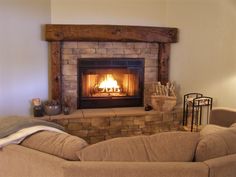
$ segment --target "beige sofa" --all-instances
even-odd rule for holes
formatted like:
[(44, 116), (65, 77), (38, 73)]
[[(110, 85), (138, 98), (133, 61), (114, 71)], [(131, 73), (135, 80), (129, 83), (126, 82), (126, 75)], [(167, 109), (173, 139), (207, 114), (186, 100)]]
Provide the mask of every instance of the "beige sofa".
[[(34, 138), (26, 140), (22, 145), (9, 145), (0, 150), (0, 177), (236, 177), (236, 125), (229, 128), (224, 128), (216, 126), (208, 126), (202, 133), (176, 132), (162, 133), (148, 137), (144, 137), (120, 138), (107, 141), (88, 146), (75, 153), (82, 161), (65, 160), (67, 159), (62, 157), (66, 155), (60, 152), (56, 157), (56, 153), (47, 153), (27, 147)], [(236, 111), (232, 114), (228, 114), (227, 110), (223, 109), (215, 109), (211, 115), (211, 122), (221, 123), (228, 119), (232, 120), (230, 124), (236, 121)], [(222, 115), (221, 120), (218, 115), (215, 121), (215, 111)], [(139, 146), (141, 142), (149, 148)], [(125, 147), (131, 149), (131, 152), (125, 151)], [(72, 160), (76, 157), (71, 156)], [(156, 143), (152, 144), (154, 139)], [(222, 113), (225, 112), (227, 117)]]

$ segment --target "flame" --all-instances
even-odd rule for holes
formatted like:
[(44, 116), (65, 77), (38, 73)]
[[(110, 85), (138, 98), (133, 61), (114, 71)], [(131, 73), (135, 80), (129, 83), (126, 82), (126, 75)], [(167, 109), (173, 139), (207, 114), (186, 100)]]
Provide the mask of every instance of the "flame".
[(104, 79), (99, 85), (99, 89), (102, 89), (104, 93), (105, 92), (120, 92), (120, 87), (117, 82), (113, 77), (112, 74), (106, 74), (106, 75)]

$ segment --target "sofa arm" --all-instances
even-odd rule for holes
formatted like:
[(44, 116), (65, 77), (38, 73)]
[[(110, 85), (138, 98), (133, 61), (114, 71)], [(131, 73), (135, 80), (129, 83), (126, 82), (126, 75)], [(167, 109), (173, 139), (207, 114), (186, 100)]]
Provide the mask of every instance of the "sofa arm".
[(63, 172), (62, 167), (65, 161), (65, 160), (52, 155), (24, 147), (20, 145), (8, 145), (0, 150), (0, 177), (63, 177)]
[(221, 157), (208, 160), (203, 163), (205, 163), (207, 164), (210, 170), (210, 174), (209, 177), (235, 177), (236, 175), (236, 154), (232, 154), (234, 155), (229, 155)]
[(228, 127), (234, 123), (236, 122), (236, 109), (224, 108), (219, 108), (221, 107), (212, 109), (210, 117), (210, 124), (215, 124), (221, 126)]
[(208, 177), (208, 169), (207, 165), (202, 162), (103, 162), (90, 162), (86, 162), (66, 162), (64, 168), (64, 173), (65, 177), (185, 177), (183, 176), (190, 177)]

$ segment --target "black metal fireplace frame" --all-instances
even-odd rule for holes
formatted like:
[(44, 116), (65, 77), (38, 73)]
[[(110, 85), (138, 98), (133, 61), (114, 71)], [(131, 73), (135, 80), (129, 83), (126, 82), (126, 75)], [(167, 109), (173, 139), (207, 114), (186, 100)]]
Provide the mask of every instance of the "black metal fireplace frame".
[[(81, 58), (83, 59), (78, 59), (77, 72), (78, 70), (78, 91), (77, 108), (101, 108), (122, 107), (136, 107), (143, 106), (144, 82), (144, 58)], [(81, 84), (82, 86), (82, 74), (85, 70), (92, 69), (98, 69), (96, 68), (103, 69), (113, 69), (118, 68), (133, 69), (137, 70), (139, 72), (138, 76), (139, 82), (139, 92), (138, 96), (115, 97), (99, 97), (94, 98), (88, 97), (84, 97), (83, 98), (81, 88), (82, 90)]]

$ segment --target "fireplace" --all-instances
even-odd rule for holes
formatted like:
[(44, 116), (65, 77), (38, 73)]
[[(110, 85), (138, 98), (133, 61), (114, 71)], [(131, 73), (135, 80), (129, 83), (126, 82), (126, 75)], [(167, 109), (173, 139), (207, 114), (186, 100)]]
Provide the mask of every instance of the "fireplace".
[[(118, 106), (137, 105), (150, 104), (150, 99), (153, 92), (153, 83), (159, 81), (163, 84), (168, 82), (169, 72), (169, 64), (171, 43), (176, 43), (178, 38), (178, 28), (134, 26), (112, 25), (61, 25), (49, 24), (45, 26), (46, 31), (45, 38), (50, 44), (51, 75), (50, 86), (50, 94), (52, 99), (60, 100), (62, 103), (67, 99), (72, 110), (84, 107), (90, 107), (95, 105), (93, 100), (97, 100), (97, 107), (107, 104), (109, 108), (117, 105), (119, 101), (124, 102)], [(92, 67), (86, 71), (87, 66), (78, 64), (80, 61), (94, 58), (98, 61), (108, 58), (113, 58), (114, 62), (118, 58), (127, 60), (129, 64), (137, 59), (145, 59), (145, 65), (143, 69), (136, 69), (140, 66), (119, 66), (113, 62), (113, 64), (109, 66), (114, 73), (109, 72), (107, 65)], [(113, 87), (103, 88), (97, 85), (102, 84), (102, 78), (116, 82), (118, 86)], [(82, 80), (90, 82), (94, 82), (94, 85), (85, 84), (81, 85)], [(138, 82), (132, 83), (133, 79), (125, 79), (128, 78), (136, 78)], [(120, 81), (120, 77), (127, 81)], [(83, 78), (79, 76), (79, 74), (83, 74)], [(123, 83), (129, 83), (129, 87)], [(116, 99), (116, 104), (112, 101)], [(106, 63), (108, 61), (102, 61)], [(89, 79), (93, 77), (93, 80)]]
[(78, 64), (78, 104), (77, 102), (78, 108), (93, 108), (116, 107), (122, 107), (143, 106), (143, 99), (144, 77), (144, 59), (142, 58), (88, 58), (84, 59), (79, 59)]

